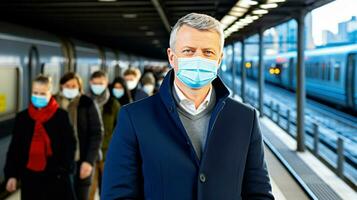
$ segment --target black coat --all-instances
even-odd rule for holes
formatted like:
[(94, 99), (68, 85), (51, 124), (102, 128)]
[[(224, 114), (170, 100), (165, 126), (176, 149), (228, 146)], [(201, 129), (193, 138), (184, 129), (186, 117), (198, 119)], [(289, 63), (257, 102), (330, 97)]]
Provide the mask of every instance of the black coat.
[[(76, 141), (74, 135), (73, 127), (71, 126), (67, 112), (61, 109), (58, 109), (51, 119), (43, 124), (46, 131), (51, 141), (52, 156), (48, 158), (45, 172), (52, 174), (69, 174), (73, 172), (74, 167), (74, 154), (76, 146)], [(12, 177), (20, 179), (25, 171), (28, 162), (31, 143), (34, 132), (35, 122), (30, 116), (27, 109), (16, 115), (15, 124), (12, 138), (7, 155), (6, 163), (4, 171), (6, 180)]]
[(80, 162), (85, 161), (89, 163), (93, 166), (96, 161), (102, 141), (104, 133), (103, 125), (99, 109), (97, 105), (92, 99), (87, 96), (82, 95), (80, 99), (77, 111), (78, 120), (77, 124), (80, 153)]

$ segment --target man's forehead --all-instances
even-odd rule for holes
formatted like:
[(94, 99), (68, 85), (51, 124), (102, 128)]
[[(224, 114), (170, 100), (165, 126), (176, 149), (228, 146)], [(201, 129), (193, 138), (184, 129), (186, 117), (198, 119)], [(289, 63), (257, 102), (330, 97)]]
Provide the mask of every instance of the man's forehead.
[(212, 30), (199, 30), (186, 25), (183, 25), (178, 31), (176, 37), (176, 46), (181, 48), (186, 46), (189, 47), (198, 47), (199, 44), (199, 48), (209, 48), (213, 49), (220, 48), (220, 37), (218, 33), (216, 31)]

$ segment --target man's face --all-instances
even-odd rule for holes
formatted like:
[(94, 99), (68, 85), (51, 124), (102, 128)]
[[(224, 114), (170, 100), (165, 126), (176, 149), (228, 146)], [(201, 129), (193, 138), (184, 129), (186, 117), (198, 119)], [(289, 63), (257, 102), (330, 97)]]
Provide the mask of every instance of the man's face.
[(218, 61), (220, 65), (223, 55), (221, 51), (220, 37), (218, 33), (214, 31), (201, 31), (186, 25), (183, 25), (178, 31), (176, 37), (175, 50), (168, 48), (167, 52), (170, 64), (174, 67), (175, 72), (178, 72), (177, 58), (186, 58), (200, 56), (200, 57)]
[(127, 81), (136, 81), (136, 76), (129, 74), (131, 75), (128, 75), (124, 76), (124, 79)]
[(92, 85), (102, 85), (106, 87), (108, 86), (108, 81), (106, 77), (97, 77), (99, 78), (94, 78), (90, 81)]

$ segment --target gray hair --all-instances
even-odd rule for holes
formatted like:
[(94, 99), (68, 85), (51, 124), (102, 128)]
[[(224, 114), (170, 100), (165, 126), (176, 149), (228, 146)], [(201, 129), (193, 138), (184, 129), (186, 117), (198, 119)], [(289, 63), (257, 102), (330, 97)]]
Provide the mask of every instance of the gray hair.
[(199, 30), (213, 30), (217, 32), (220, 36), (221, 47), (221, 51), (223, 50), (224, 42), (224, 37), (223, 28), (220, 22), (214, 18), (208, 15), (195, 13), (190, 13), (179, 19), (175, 25), (172, 29), (170, 36), (170, 48), (174, 50), (175, 49), (176, 37), (178, 30), (184, 25), (186, 25)]

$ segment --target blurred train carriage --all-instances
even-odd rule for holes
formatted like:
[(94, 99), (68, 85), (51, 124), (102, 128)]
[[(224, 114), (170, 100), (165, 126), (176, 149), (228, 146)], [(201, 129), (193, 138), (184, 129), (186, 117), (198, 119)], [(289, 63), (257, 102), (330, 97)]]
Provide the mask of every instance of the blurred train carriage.
[[(334, 105), (338, 107), (342, 107), (351, 109), (357, 113), (357, 72), (356, 68), (357, 62), (357, 44), (348, 45), (320, 48), (312, 50), (306, 50), (305, 57), (306, 92), (308, 96), (315, 98)], [(296, 85), (296, 67), (297, 63), (295, 51), (293, 51), (271, 56), (264, 56), (264, 75), (266, 81), (293, 91), (295, 91)], [(244, 64), (247, 70), (247, 77), (253, 79), (257, 79), (258, 73), (258, 56), (251, 56), (250, 60), (246, 60)], [(236, 59), (237, 74), (240, 74), (240, 59)]]

